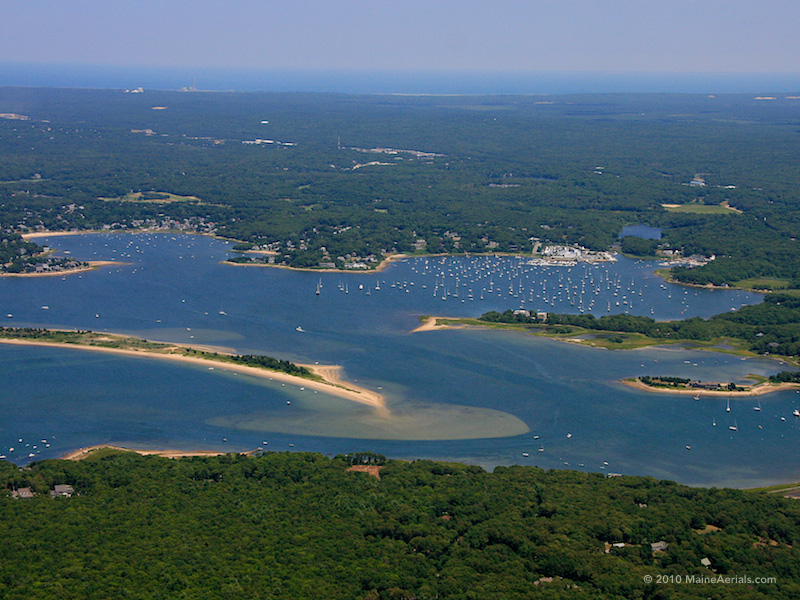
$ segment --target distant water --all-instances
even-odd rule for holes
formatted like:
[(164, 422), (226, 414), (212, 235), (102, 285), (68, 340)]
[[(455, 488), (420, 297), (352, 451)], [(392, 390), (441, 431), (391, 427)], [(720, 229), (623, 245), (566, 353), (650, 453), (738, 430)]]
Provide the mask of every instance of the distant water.
[(277, 70), (190, 68), (150, 68), (71, 65), (13, 64), (0, 64), (0, 86), (64, 87), (125, 89), (138, 87), (173, 90), (191, 86), (194, 78), (197, 89), (213, 91), (228, 90), (241, 91), (430, 94), (557, 94), (590, 93), (775, 93), (800, 91), (800, 74), (769, 73), (623, 73), (455, 71), (436, 72), (416, 71), (342, 71)]
[(662, 236), (662, 229), (643, 225), (630, 225), (623, 227), (619, 237), (620, 239), (627, 236), (631, 236), (646, 239), (660, 240)]
[[(0, 315), (6, 325), (73, 328), (124, 332), (156, 340), (212, 345), (243, 353), (262, 353), (301, 362), (343, 365), (347, 377), (384, 394), (399, 424), (377, 423), (369, 409), (323, 394), (214, 369), (89, 352), (0, 345), (0, 453), (18, 462), (56, 456), (81, 446), (110, 442), (136, 447), (169, 448), (308, 450), (329, 454), (370, 449), (393, 457), (459, 460), (488, 467), (517, 463), (545, 467), (649, 475), (695, 484), (751, 486), (799, 478), (800, 421), (790, 414), (800, 403), (800, 393), (786, 392), (760, 398), (761, 411), (753, 411), (756, 399), (731, 399), (731, 412), (725, 411), (725, 399), (643, 393), (618, 384), (621, 378), (651, 373), (739, 381), (749, 374), (768, 374), (786, 368), (771, 360), (668, 347), (621, 352), (585, 348), (511, 332), (464, 329), (410, 334), (422, 315), (477, 316), (485, 311), (519, 307), (564, 312), (589, 310), (598, 315), (625, 311), (667, 319), (711, 315), (761, 300), (759, 295), (733, 290), (705, 290), (665, 284), (653, 274), (655, 263), (621, 258), (617, 263), (538, 268), (518, 258), (470, 257), (408, 259), (394, 264), (380, 274), (315, 273), (219, 264), (231, 253), (229, 243), (204, 237), (141, 234), (53, 237), (46, 242), (79, 259), (109, 259), (130, 263), (63, 278), (0, 278)], [(441, 432), (440, 439), (419, 439), (407, 432), (425, 428)]]

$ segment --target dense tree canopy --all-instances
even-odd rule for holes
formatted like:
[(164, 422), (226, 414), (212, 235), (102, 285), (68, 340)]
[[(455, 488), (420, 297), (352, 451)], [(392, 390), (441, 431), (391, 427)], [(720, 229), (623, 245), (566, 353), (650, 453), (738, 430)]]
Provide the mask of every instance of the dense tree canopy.
[[(534, 238), (607, 250), (625, 225), (640, 223), (664, 228), (662, 246), (689, 254), (715, 255), (718, 259), (701, 268), (676, 270), (675, 277), (686, 282), (728, 284), (747, 278), (777, 278), (792, 284), (800, 282), (800, 250), (795, 239), (800, 223), (796, 191), (797, 101), (781, 98), (769, 104), (744, 95), (610, 95), (458, 97), (351, 96), (331, 94), (194, 94), (150, 91), (131, 95), (119, 91), (0, 88), (0, 112), (28, 116), (28, 120), (0, 119), (0, 230), (169, 228), (215, 233), (274, 250), (277, 261), (296, 266), (351, 262), (392, 252), (530, 252)], [(635, 254), (652, 254), (653, 242), (639, 243), (629, 239), (622, 241)]]
[[(800, 592), (797, 572), (800, 507), (793, 501), (765, 494), (724, 489), (693, 489), (663, 480), (500, 466), (492, 474), (474, 466), (424, 461), (394, 462), (366, 453), (353, 459), (300, 453), (210, 457), (174, 460), (101, 450), (85, 462), (43, 461), (23, 470), (0, 461), (0, 486), (7, 491), (29, 485), (36, 494), (32, 499), (14, 499), (0, 494), (0, 583), (4, 598), (283, 598), (688, 598), (795, 598)], [(686, 584), (687, 577), (775, 577), (772, 583)], [(345, 469), (364, 462), (383, 463), (379, 478)], [(74, 487), (73, 497), (51, 498), (48, 493), (58, 483)]]
[[(640, 333), (652, 338), (679, 340), (710, 340), (722, 337), (736, 338), (744, 341), (752, 352), (769, 353), (795, 357), (800, 356), (800, 298), (783, 294), (771, 294), (766, 296), (761, 304), (745, 306), (737, 310), (713, 316), (708, 319), (697, 317), (674, 321), (657, 321), (649, 317), (624, 314), (609, 315), (596, 318), (590, 314), (567, 314), (547, 313), (547, 326), (571, 325), (592, 330)], [(542, 323), (536, 316), (510, 310), (500, 313), (492, 310), (479, 318), (487, 322), (527, 324)]]

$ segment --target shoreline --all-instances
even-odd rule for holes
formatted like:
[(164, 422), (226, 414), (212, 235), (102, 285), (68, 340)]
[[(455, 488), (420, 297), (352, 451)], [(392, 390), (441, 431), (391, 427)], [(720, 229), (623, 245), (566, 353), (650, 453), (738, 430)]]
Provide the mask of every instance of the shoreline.
[[(446, 257), (473, 256), (513, 257), (522, 258), (534, 256), (526, 253), (490, 252), (479, 252), (450, 253), (410, 254), (399, 253), (386, 256), (374, 269), (349, 269), (297, 267), (264, 263), (237, 263), (226, 260), (220, 261), (221, 264), (232, 266), (267, 267), (287, 269), (292, 271), (305, 272), (351, 274), (349, 273), (378, 273), (384, 270), (393, 262), (411, 257), (428, 258)], [(199, 235), (234, 243), (244, 243), (245, 241), (226, 237), (215, 234), (174, 230), (155, 230), (142, 229), (138, 230), (93, 230), (71, 231), (42, 231), (20, 234), (23, 239), (30, 240), (44, 237), (59, 236), (68, 236), (90, 234), (170, 234)], [(668, 274), (658, 272), (671, 269), (669, 267), (662, 269), (657, 269), (653, 272), (667, 283), (693, 288), (698, 288), (728, 290), (738, 290), (760, 294), (769, 293), (764, 291), (734, 286), (719, 286), (712, 284), (695, 284), (682, 282), (671, 278)], [(52, 275), (76, 273), (91, 270), (97, 267), (92, 267), (84, 269), (59, 272)], [(250, 250), (241, 252), (241, 254), (253, 253), (268, 255), (271, 251), (255, 251)], [(93, 261), (99, 263), (126, 264), (110, 261)], [(655, 257), (651, 260), (659, 260), (664, 257)], [(13, 275), (17, 274), (0, 274), (0, 276)], [(37, 275), (51, 275), (46, 273)]]
[[(28, 240), (47, 237), (69, 236), (89, 234), (126, 234), (130, 235), (145, 234), (169, 234), (198, 235), (234, 243), (241, 243), (245, 241), (225, 237), (214, 234), (183, 231), (139, 229), (141, 230), (93, 230), (71, 231), (42, 231), (20, 234), (23, 239)], [(386, 256), (374, 269), (320, 269), (305, 267), (293, 267), (286, 265), (280, 265), (264, 263), (238, 263), (227, 260), (220, 261), (221, 264), (232, 266), (248, 266), (282, 268), (294, 271), (328, 273), (374, 273), (381, 272), (393, 262), (407, 258), (407, 254), (399, 253)], [(104, 266), (104, 264), (127, 264), (111, 261), (90, 261), (91, 268), (77, 269), (69, 271), (70, 274), (90, 270), (97, 267), (91, 267), (92, 262), (99, 263), (95, 266)], [(243, 254), (252, 253), (270, 255), (271, 251), (254, 251), (250, 250), (241, 252)], [(52, 274), (67, 274), (67, 271)], [(48, 273), (35, 275), (50, 275)], [(439, 256), (437, 255), (423, 255), (427, 256)]]
[(133, 452), (143, 456), (157, 456), (174, 459), (189, 457), (203, 457), (220, 456), (228, 454), (239, 454), (249, 456), (254, 454), (257, 450), (253, 450), (245, 452), (228, 452), (209, 450), (150, 450), (130, 448), (109, 444), (98, 444), (90, 446), (83, 447), (60, 456), (58, 460), (67, 460), (78, 461), (86, 459), (98, 450), (107, 449), (128, 452)]
[[(348, 269), (300, 267), (295, 267), (265, 263), (237, 263), (226, 260), (220, 261), (220, 264), (235, 266), (248, 266), (281, 268), (294, 271), (307, 272), (348, 274), (353, 273), (360, 274), (381, 272), (393, 262), (407, 258), (469, 257), (473, 256), (480, 257), (492, 256), (497, 258), (502, 257), (521, 258), (537, 258), (537, 256), (524, 252), (520, 253), (487, 251), (483, 252), (436, 253), (409, 254), (401, 253), (386, 255), (374, 269)], [(65, 236), (89, 234), (163, 234), (199, 235), (233, 243), (246, 243), (246, 241), (215, 234), (176, 230), (156, 230), (141, 229), (137, 230), (93, 230), (71, 231), (42, 231), (20, 234), (24, 240), (55, 236)], [(233, 252), (269, 255), (272, 251), (260, 251), (256, 250), (238, 251), (230, 250)], [(581, 261), (590, 263), (597, 262), (609, 262), (601, 259), (601, 261)], [(563, 261), (553, 260), (555, 264)]]
[(427, 316), (422, 323), (418, 326), (409, 332), (412, 333), (416, 333), (428, 331), (435, 331), (449, 329), (463, 329), (471, 326), (470, 325), (462, 324), (447, 324), (445, 325), (436, 323), (440, 319), (447, 319), (447, 317)]
[[(779, 383), (771, 383), (767, 382), (759, 383), (743, 390), (707, 390), (700, 388), (676, 388), (656, 386), (649, 386), (636, 379), (626, 378), (618, 382), (631, 387), (649, 392), (691, 395), (738, 396), (757, 396), (779, 391), (800, 390), (800, 383), (785, 382)], [(655, 347), (673, 345), (687, 340), (657, 340), (656, 343), (626, 348), (610, 348), (593, 344), (579, 338), (570, 338), (560, 337), (517, 327), (512, 324), (498, 324), (507, 325), (504, 329), (542, 337), (558, 342), (576, 344), (597, 349), (609, 349), (621, 351), (633, 350), (643, 347)], [(438, 324), (438, 320), (451, 321), (462, 321), (464, 318), (454, 318), (438, 316), (426, 316), (423, 322), (418, 326), (410, 331), (410, 333), (451, 329), (479, 328), (492, 329), (495, 324), (478, 322), (472, 323), (452, 323)], [(784, 357), (780, 357), (776, 355), (769, 358), (779, 361), (780, 364), (795, 365)], [(696, 349), (709, 351), (726, 352), (722, 349), (712, 345)], [(744, 356), (757, 357), (755, 353), (743, 350), (739, 353)]]
[[(330, 394), (340, 398), (373, 407), (381, 417), (389, 417), (391, 414), (382, 395), (376, 392), (353, 384), (342, 379), (341, 374), (342, 367), (338, 365), (298, 365), (308, 369), (323, 381), (317, 381), (268, 369), (213, 360), (205, 358), (149, 351), (76, 344), (5, 338), (0, 338), (0, 343), (6, 344), (39, 346), (66, 349), (70, 348), (109, 353), (119, 355), (169, 360), (185, 364), (201, 365), (213, 369), (221, 369), (281, 382)], [(192, 348), (184, 345), (169, 343), (178, 348)]]
[(20, 234), (23, 239), (27, 240), (53, 236), (66, 236), (99, 233), (109, 233), (97, 230), (87, 230), (83, 231), (42, 231)]
[(132, 263), (126, 263), (114, 261), (100, 261), (83, 261), (88, 262), (88, 266), (84, 267), (54, 271), (26, 273), (0, 273), (1, 277), (18, 277), (22, 278), (41, 277), (50, 277), (71, 275), (81, 273), (92, 271), (104, 266), (124, 266)]
[(656, 386), (649, 386), (637, 379), (625, 379), (619, 381), (624, 385), (636, 389), (649, 392), (697, 396), (734, 397), (739, 397), (758, 396), (781, 391), (786, 391), (800, 389), (800, 384), (790, 383), (782, 383), (774, 384), (766, 382), (758, 384), (746, 390), (708, 390), (697, 388), (672, 388)]
[(264, 263), (241, 263), (228, 260), (220, 261), (220, 264), (229, 266), (246, 267), (263, 267), (283, 269), (301, 272), (324, 273), (353, 274), (372, 274), (381, 272), (387, 268), (390, 264), (408, 257), (409, 255), (400, 253), (389, 255), (383, 259), (374, 269), (347, 269), (325, 268), (299, 267), (292, 267), (287, 265)]

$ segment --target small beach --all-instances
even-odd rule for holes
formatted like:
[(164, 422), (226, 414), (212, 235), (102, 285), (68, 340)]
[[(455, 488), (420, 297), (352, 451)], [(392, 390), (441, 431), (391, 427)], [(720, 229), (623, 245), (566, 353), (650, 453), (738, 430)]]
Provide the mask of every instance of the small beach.
[(778, 384), (766, 383), (762, 383), (745, 390), (708, 390), (700, 388), (675, 388), (650, 386), (645, 384), (638, 380), (625, 379), (620, 382), (626, 386), (645, 391), (658, 393), (700, 396), (716, 396), (729, 397), (758, 396), (776, 392), (794, 390), (800, 388), (800, 385), (791, 383), (782, 383)]
[[(104, 449), (128, 452), (133, 452), (143, 456), (157, 456), (175, 459), (189, 457), (197, 457), (220, 456), (228, 453), (219, 451), (205, 450), (188, 451), (182, 450), (148, 450), (122, 447), (110, 444), (99, 444), (78, 449), (65, 455), (61, 456), (61, 460), (70, 460), (77, 461), (86, 459), (95, 452)], [(240, 453), (248, 455), (253, 453), (252, 452)]]
[(453, 323), (443, 324), (437, 324), (438, 319), (446, 319), (446, 317), (431, 316), (424, 319), (424, 321), (417, 327), (413, 329), (410, 333), (416, 333), (428, 331), (435, 331), (449, 329), (463, 329), (471, 326), (470, 325)]

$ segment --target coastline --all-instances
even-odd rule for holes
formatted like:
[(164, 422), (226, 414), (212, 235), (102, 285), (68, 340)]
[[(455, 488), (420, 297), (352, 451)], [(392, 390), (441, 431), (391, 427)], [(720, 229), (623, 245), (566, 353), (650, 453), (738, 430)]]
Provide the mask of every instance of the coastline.
[[(143, 456), (157, 456), (174, 459), (189, 457), (203, 457), (220, 456), (231, 453), (222, 451), (204, 450), (187, 451), (181, 450), (150, 450), (130, 448), (108, 444), (99, 444), (81, 448), (60, 456), (59, 460), (68, 460), (79, 461), (88, 458), (93, 453), (99, 450), (106, 449), (128, 452), (133, 452)], [(235, 454), (252, 455), (256, 450), (245, 452), (232, 452)]]
[[(757, 396), (781, 391), (800, 390), (800, 383), (785, 382), (779, 383), (764, 382), (739, 390), (707, 390), (700, 388), (677, 388), (657, 386), (650, 386), (637, 379), (628, 378), (619, 381), (624, 385), (637, 389), (650, 392), (688, 395), (733, 396)], [(426, 316), (419, 326), (409, 332), (412, 333), (450, 329), (461, 329), (471, 327), (491, 329), (493, 324), (477, 322), (473, 323), (446, 322), (441, 324), (437, 321), (460, 321), (464, 318), (452, 318), (437, 316)], [(605, 346), (600, 346), (579, 338), (568, 338), (534, 332), (516, 327), (512, 324), (505, 328), (544, 337), (559, 342), (576, 344), (598, 349), (612, 349)], [(678, 343), (682, 340), (657, 340), (657, 342), (646, 346), (664, 346)], [(777, 360), (782, 364), (794, 364), (786, 361), (784, 357), (773, 356), (772, 359)], [(722, 349), (710, 346), (698, 349), (724, 352)], [(627, 348), (613, 348), (620, 351), (636, 349), (643, 346), (635, 346)], [(757, 356), (753, 352), (743, 351), (744, 356)]]
[(0, 276), (5, 277), (17, 277), (22, 278), (63, 276), (70, 275), (92, 271), (104, 266), (122, 266), (130, 264), (116, 261), (88, 261), (88, 266), (84, 267), (54, 271), (27, 273), (1, 273)]
[(434, 331), (448, 329), (463, 329), (469, 327), (469, 325), (463, 324), (439, 324), (436, 322), (440, 319), (446, 319), (446, 317), (429, 316), (424, 319), (424, 321), (418, 326), (409, 332), (412, 333), (416, 333), (428, 331)]
[[(385, 256), (374, 269), (348, 269), (300, 267), (295, 267), (265, 263), (238, 263), (227, 260), (220, 261), (221, 264), (233, 266), (267, 267), (288, 269), (294, 271), (324, 273), (353, 273), (357, 274), (376, 273), (383, 271), (393, 262), (412, 256), (422, 258), (486, 256), (523, 258), (533, 256), (528, 253), (498, 252), (489, 252), (433, 253), (412, 254), (398, 253)], [(205, 236), (233, 243), (243, 243), (244, 241), (215, 234), (177, 230), (158, 230), (141, 229), (137, 230), (93, 230), (71, 231), (40, 231), (21, 234), (22, 238), (26, 240), (54, 236), (65, 236), (89, 234), (127, 234), (134, 235), (138, 234), (169, 233), (176, 234)], [(240, 254), (255, 254), (270, 255), (272, 251), (246, 250)]]
[(66, 236), (87, 234), (96, 233), (109, 233), (97, 230), (85, 230), (83, 231), (40, 231), (21, 234), (21, 237), (26, 240), (55, 236)]
[(626, 379), (619, 381), (624, 385), (640, 390), (657, 393), (673, 394), (698, 396), (735, 397), (758, 396), (776, 392), (800, 389), (800, 384), (788, 383), (773, 384), (768, 382), (758, 384), (746, 390), (708, 390), (697, 388), (690, 389), (686, 388), (674, 388), (651, 386), (645, 384), (637, 379)]
[(308, 267), (293, 267), (286, 265), (263, 263), (239, 263), (228, 260), (220, 261), (220, 264), (231, 266), (244, 267), (263, 267), (283, 269), (301, 272), (324, 273), (353, 274), (371, 274), (380, 272), (387, 268), (391, 263), (408, 257), (408, 255), (402, 253), (389, 255), (382, 260), (374, 269), (347, 269), (325, 268), (320, 269)]
[[(324, 392), (347, 400), (373, 407), (380, 416), (385, 418), (391, 415), (384, 398), (381, 394), (346, 381), (341, 378), (341, 367), (337, 365), (302, 365), (323, 380), (316, 381), (277, 371), (256, 367), (212, 360), (205, 358), (149, 351), (76, 344), (5, 338), (0, 338), (0, 343), (8, 344), (41, 346), (65, 349), (71, 348), (102, 352), (120, 355), (169, 360), (186, 364), (192, 364), (204, 366), (210, 369), (221, 369), (254, 376)], [(171, 344), (177, 348), (191, 348), (178, 344)]]
[[(93, 230), (71, 231), (40, 231), (21, 234), (22, 238), (26, 240), (48, 237), (81, 235), (88, 234), (127, 234), (131, 235), (151, 233), (199, 235), (230, 242), (242, 242), (242, 241), (213, 234), (183, 231), (139, 229), (141, 230)], [(321, 269), (302, 267), (293, 267), (286, 265), (279, 265), (264, 263), (238, 263), (225, 260), (220, 262), (225, 265), (281, 268), (296, 271), (327, 273), (374, 273), (381, 272), (393, 262), (407, 258), (406, 254), (399, 253), (386, 256), (374, 269)], [(54, 273), (32, 274), (19, 274), (28, 276), (33, 275), (58, 275), (88, 271), (107, 264), (126, 264), (112, 261), (90, 261), (90, 267)], [(269, 251), (245, 251), (252, 253), (268, 255)]]

